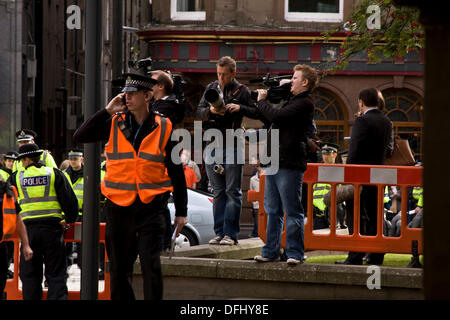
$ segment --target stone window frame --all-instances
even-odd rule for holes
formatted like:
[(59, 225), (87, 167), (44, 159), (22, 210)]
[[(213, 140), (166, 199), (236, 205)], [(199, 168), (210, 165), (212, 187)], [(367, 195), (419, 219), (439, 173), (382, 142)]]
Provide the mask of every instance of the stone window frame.
[(290, 12), (288, 10), (289, 0), (284, 0), (284, 19), (289, 22), (319, 22), (336, 23), (343, 22), (344, 18), (344, 0), (339, 0), (339, 13), (316, 13), (306, 12), (308, 13)]
[(206, 10), (204, 11), (187, 11), (185, 12), (177, 11), (177, 1), (179, 0), (170, 0), (170, 6), (171, 20), (176, 21), (206, 21)]

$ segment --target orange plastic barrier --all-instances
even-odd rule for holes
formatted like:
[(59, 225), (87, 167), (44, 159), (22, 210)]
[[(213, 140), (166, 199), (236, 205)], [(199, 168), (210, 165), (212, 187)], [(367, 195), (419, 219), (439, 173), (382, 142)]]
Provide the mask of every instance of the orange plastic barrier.
[[(13, 279), (9, 279), (6, 284), (5, 291), (7, 295), (7, 300), (23, 300), (22, 291), (19, 285), (19, 263), (20, 259), (19, 254), (19, 245), (20, 241), (16, 236), (10, 240), (14, 242), (14, 275)], [(64, 236), (66, 242), (81, 242), (81, 233), (82, 223), (73, 223)], [(98, 300), (110, 300), (110, 275), (106, 267), (105, 269), (104, 290), (98, 292)], [(105, 243), (105, 223), (100, 223), (99, 235), (100, 243)], [(68, 291), (68, 300), (80, 300), (80, 291)], [(43, 290), (43, 299), (46, 299), (47, 290)], [(105, 253), (105, 264), (107, 260), (106, 250)]]
[[(326, 164), (309, 163), (304, 175), (303, 186), (308, 188), (307, 222), (305, 226), (304, 244), (306, 250), (323, 250), (392, 253), (412, 253), (413, 243), (417, 245), (418, 253), (423, 254), (422, 228), (407, 228), (407, 200), (401, 202), (401, 237), (388, 237), (383, 235), (384, 189), (386, 185), (400, 186), (402, 199), (407, 199), (407, 191), (408, 187), (422, 186), (422, 167), (358, 165)], [(354, 201), (354, 232), (350, 235), (336, 235), (336, 186), (340, 184), (353, 184), (355, 188)], [(359, 213), (360, 203), (360, 186), (373, 185), (378, 186), (378, 203), (377, 236), (360, 235), (359, 231), (360, 225), (360, 217)], [(313, 185), (318, 182), (331, 184), (330, 228), (330, 232), (326, 234), (313, 232)], [(248, 202), (259, 201), (258, 232), (259, 237), (264, 241), (266, 240), (267, 215), (264, 209), (265, 176), (261, 175), (259, 192), (248, 190)], [(284, 249), (286, 232), (282, 233), (282, 246)]]

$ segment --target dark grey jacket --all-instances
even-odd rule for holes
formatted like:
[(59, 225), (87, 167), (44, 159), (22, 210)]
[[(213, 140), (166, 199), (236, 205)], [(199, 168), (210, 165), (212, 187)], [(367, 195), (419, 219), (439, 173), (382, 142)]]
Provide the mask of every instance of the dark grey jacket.
[(259, 119), (259, 114), (251, 98), (250, 91), (246, 86), (242, 85), (236, 80), (234, 79), (231, 84), (225, 87), (223, 94), (224, 94), (224, 104), (233, 103), (240, 105), (240, 111), (232, 113), (226, 112), (223, 116), (212, 114), (210, 111), (210, 105), (205, 99), (205, 95), (206, 91), (212, 88), (216, 88), (220, 85), (217, 80), (211, 83), (207, 86), (203, 95), (200, 101), (197, 109), (194, 113), (194, 117), (198, 118), (202, 120), (207, 120), (206, 128), (216, 128), (223, 132), (227, 129), (237, 129), (241, 127), (243, 117), (245, 116), (254, 119)]

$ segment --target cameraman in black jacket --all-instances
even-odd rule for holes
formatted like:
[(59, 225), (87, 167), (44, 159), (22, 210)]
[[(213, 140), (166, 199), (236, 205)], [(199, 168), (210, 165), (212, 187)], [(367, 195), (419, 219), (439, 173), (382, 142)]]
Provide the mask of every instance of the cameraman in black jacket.
[[(214, 229), (216, 237), (210, 240), (209, 244), (232, 245), (237, 244), (242, 201), (241, 185), (243, 165), (237, 161), (238, 153), (244, 151), (239, 147), (235, 146), (225, 146), (225, 139), (226, 129), (240, 129), (244, 116), (257, 119), (258, 113), (251, 98), (249, 89), (236, 80), (236, 61), (228, 56), (220, 58), (216, 66), (218, 80), (209, 84), (204, 93), (194, 116), (207, 122), (208, 128), (218, 129), (222, 134), (223, 159), (216, 159), (215, 149), (211, 154), (211, 158), (207, 155), (205, 156), (206, 172), (214, 191), (213, 209), (214, 215)], [(204, 98), (210, 89), (214, 89), (223, 101), (222, 105), (214, 106)], [(223, 165), (224, 172), (219, 173), (214, 170), (216, 164)], [(239, 140), (237, 145), (244, 142)]]
[(280, 257), (280, 246), (284, 215), (286, 211), (286, 249), (287, 263), (293, 266), (304, 261), (304, 210), (301, 203), (303, 172), (307, 169), (307, 133), (313, 125), (314, 104), (310, 93), (317, 86), (318, 78), (316, 70), (306, 65), (295, 65), (294, 74), (291, 80), (291, 92), (293, 97), (280, 108), (276, 108), (266, 100), (268, 90), (258, 89), (258, 98), (257, 107), (263, 117), (271, 123), (270, 130), (279, 130), (279, 141), (270, 141), (271, 135), (268, 135), (268, 141), (267, 145), (270, 149), (270, 153), (279, 152), (279, 165), (277, 171), (273, 163), (266, 172), (264, 208), (268, 215), (266, 245), (262, 248), (262, 256), (255, 256), (255, 260), (259, 262), (277, 261)]

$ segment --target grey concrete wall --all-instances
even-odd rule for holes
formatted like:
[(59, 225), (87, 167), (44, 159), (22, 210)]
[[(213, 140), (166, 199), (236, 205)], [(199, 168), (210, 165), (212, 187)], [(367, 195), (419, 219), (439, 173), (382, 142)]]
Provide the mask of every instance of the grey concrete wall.
[[(250, 239), (240, 241), (239, 245), (234, 247), (201, 245), (176, 251), (174, 258), (162, 257), (161, 259), (164, 281), (164, 299), (173, 300), (252, 299), (340, 299), (359, 300), (363, 299), (374, 300), (384, 299), (405, 300), (423, 299), (423, 269), (380, 267), (380, 288), (370, 290), (367, 285), (369, 277), (375, 273), (366, 266), (356, 266), (317, 264), (307, 263), (295, 266), (288, 266), (286, 262), (258, 263), (250, 259), (256, 254), (260, 254), (263, 243), (260, 239)], [(135, 263), (133, 287), (137, 299), (143, 299), (142, 277), (139, 263)], [(307, 254), (312, 256), (314, 251)]]
[(15, 148), (15, 143), (14, 134), (20, 124), (21, 115), (22, 91), (22, 0), (0, 0), (0, 30), (1, 34), (0, 39), (0, 96), (0, 154)]

